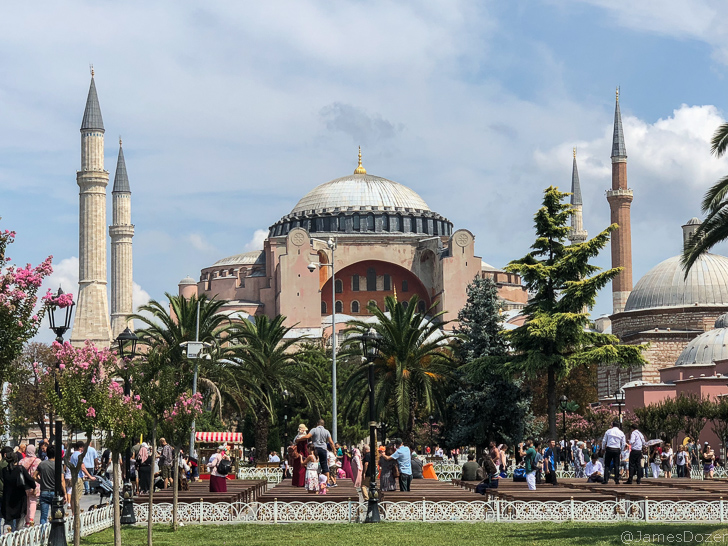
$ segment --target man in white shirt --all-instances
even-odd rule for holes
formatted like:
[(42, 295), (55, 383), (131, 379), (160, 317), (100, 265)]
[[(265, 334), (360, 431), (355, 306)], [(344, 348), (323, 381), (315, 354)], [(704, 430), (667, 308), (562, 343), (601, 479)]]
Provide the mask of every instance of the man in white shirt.
[(633, 477), (636, 473), (637, 478), (636, 483), (640, 485), (643, 474), (642, 460), (643, 456), (642, 449), (646, 442), (644, 435), (639, 431), (636, 424), (632, 423), (630, 426), (631, 432), (629, 444), (630, 444), (631, 448), (629, 459), (629, 467), (628, 480), (624, 483), (632, 485)]
[(620, 422), (615, 420), (612, 424), (612, 427), (605, 434), (602, 441), (602, 448), (605, 452), (604, 459), (604, 479), (603, 483), (607, 485), (613, 466), (615, 474), (615, 484), (619, 484), (619, 474), (620, 458), (621, 452), (626, 443), (626, 438), (620, 427)]
[(274, 463), (278, 463), (280, 462), (280, 458), (277, 453), (278, 452), (273, 451), (269, 456), (269, 462)]
[(603, 478), (603, 467), (596, 454), (592, 454), (590, 462), (586, 465), (585, 469), (585, 473), (588, 479), (587, 480), (588, 483), (601, 482)]

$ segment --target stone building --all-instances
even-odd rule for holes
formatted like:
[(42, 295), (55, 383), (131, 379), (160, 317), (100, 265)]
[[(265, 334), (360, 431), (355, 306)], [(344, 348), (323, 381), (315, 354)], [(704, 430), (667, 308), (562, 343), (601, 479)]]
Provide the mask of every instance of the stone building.
[[(285, 315), (289, 324), (314, 336), (322, 335), (322, 324), (331, 324), (332, 309), (339, 324), (356, 317), (367, 316), (370, 303), (383, 309), (385, 296), (396, 294), (400, 302), (418, 294), (420, 312), (436, 303), (436, 311), (445, 311), (445, 320), (454, 320), (466, 301), (466, 286), (478, 275), (493, 277), (499, 287), (505, 305), (522, 306), (528, 298), (518, 276), (487, 266), (475, 253), (475, 237), (466, 229), (455, 229), (448, 219), (432, 210), (415, 191), (399, 183), (367, 173), (361, 162), (361, 151), (358, 164), (353, 174), (319, 185), (304, 196), (291, 211), (271, 226), (262, 250), (226, 257), (203, 269), (198, 280), (188, 277), (179, 282), (179, 293), (187, 298), (196, 293), (225, 300), (227, 311), (242, 316), (264, 314), (268, 316)], [(335, 284), (332, 288), (332, 271), (335, 267)]]

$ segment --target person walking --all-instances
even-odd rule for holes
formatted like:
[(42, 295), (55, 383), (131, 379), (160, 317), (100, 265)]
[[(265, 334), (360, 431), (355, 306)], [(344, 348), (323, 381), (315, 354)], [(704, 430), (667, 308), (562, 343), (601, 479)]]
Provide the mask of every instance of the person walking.
[(173, 447), (167, 442), (165, 438), (160, 438), (160, 444), (162, 448), (159, 464), (162, 480), (163, 478), (163, 488), (167, 488), (170, 487), (173, 479), (173, 473), (174, 451)]
[(97, 450), (89, 444), (89, 445), (85, 452), (83, 460), (83, 464), (86, 470), (85, 478), (83, 482), (84, 494), (87, 495), (92, 493), (91, 481), (96, 481), (93, 477), (96, 473), (96, 461), (99, 457)]
[[(48, 522), (48, 517), (55, 494), (55, 446), (52, 445), (47, 447), (46, 453), (48, 458), (39, 464), (33, 476), (40, 486), (39, 504), (41, 513), (40, 524), (42, 525)], [(62, 475), (62, 489), (65, 489), (65, 480)]]
[(534, 442), (532, 439), (528, 439), (526, 443), (526, 449), (524, 457), (524, 461), (526, 474), (526, 479), (529, 490), (536, 490), (536, 472), (537, 468), (536, 461), (536, 450), (534, 446)]
[(148, 444), (145, 442), (141, 444), (136, 461), (136, 465), (139, 482), (138, 490), (140, 494), (148, 494), (152, 485), (152, 457), (150, 456)]
[(575, 478), (582, 478), (586, 477), (584, 469), (586, 462), (584, 458), (584, 451), (583, 449), (585, 445), (584, 441), (579, 441), (574, 444), (572, 451), (572, 457), (575, 475)]
[(670, 443), (666, 443), (663, 452), (661, 456), (661, 463), (662, 469), (665, 474), (665, 478), (671, 478), (672, 476), (673, 456), (673, 452)]
[(217, 448), (217, 452), (211, 456), (208, 462), (208, 469), (210, 472), (210, 492), (227, 492), (227, 475), (229, 471), (230, 464), (230, 460), (226, 453), (226, 446), (222, 445)]
[(351, 462), (352, 480), (356, 489), (361, 488), (362, 476), (362, 459), (360, 450), (355, 446), (352, 451), (353, 454)]
[(632, 484), (634, 476), (637, 475), (636, 483), (640, 484), (643, 477), (643, 451), (646, 447), (646, 440), (644, 436), (638, 429), (636, 423), (631, 423), (630, 428), (631, 432), (629, 441), (630, 449), (628, 465), (628, 478), (625, 484)]
[(615, 420), (612, 424), (612, 427), (605, 434), (602, 440), (602, 448), (605, 452), (604, 461), (604, 485), (608, 484), (612, 469), (614, 469), (615, 477), (615, 484), (619, 484), (619, 473), (621, 452), (627, 442), (624, 434), (620, 428), (620, 422)]
[[(30, 527), (34, 525), (34, 518), (36, 511), (39, 496), (41, 492), (39, 483), (37, 483), (33, 489), (28, 489), (26, 493), (28, 507), (27, 505), (25, 526)], [(34, 476), (38, 467), (41, 462), (40, 458), (36, 456), (36, 448), (33, 444), (26, 446), (26, 457), (19, 462), (27, 470), (29, 475)]]
[(549, 441), (549, 446), (544, 451), (545, 472), (546, 476), (546, 481), (557, 487), (556, 464), (559, 459), (556, 449), (556, 443), (553, 439)]
[(27, 490), (35, 488), (36, 483), (25, 467), (19, 463), (22, 459), (21, 455), (12, 452), (5, 455), (8, 464), (2, 470), (3, 492), (3, 502), (2, 507), (0, 507), (5, 524), (9, 526), (11, 532), (17, 531), (27, 513)]
[(321, 467), (321, 473), (327, 476), (327, 483), (331, 483), (331, 477), (328, 462), (328, 455), (327, 446), (331, 446), (332, 452), (335, 448), (330, 432), (324, 427), (325, 423), (324, 419), (320, 419), (316, 427), (310, 431), (311, 440)]

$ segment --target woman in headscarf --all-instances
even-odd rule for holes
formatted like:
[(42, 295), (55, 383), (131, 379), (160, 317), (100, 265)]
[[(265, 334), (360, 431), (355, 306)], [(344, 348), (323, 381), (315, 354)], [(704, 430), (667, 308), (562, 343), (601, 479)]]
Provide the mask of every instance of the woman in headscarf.
[(351, 461), (352, 479), (354, 485), (357, 489), (361, 487), (362, 475), (362, 469), (363, 467), (361, 454), (359, 448), (353, 447), (353, 456)]
[(2, 516), (6, 523), (10, 525), (12, 531), (18, 530), (18, 526), (22, 524), (22, 520), (27, 512), (27, 495), (26, 490), (35, 488), (36, 482), (28, 472), (26, 468), (18, 462), (23, 459), (19, 453), (10, 452), (5, 455), (5, 460), (9, 464), (2, 469), (3, 493), (1, 510)]
[[(27, 506), (25, 523), (26, 527), (34, 526), (34, 518), (40, 493), (40, 484), (38, 483), (34, 488), (27, 491)], [(28, 472), (32, 476), (34, 475), (41, 461), (36, 455), (36, 446), (31, 444), (26, 447), (25, 458), (20, 461), (20, 463)]]
[(229, 459), (226, 453), (226, 446), (222, 445), (217, 448), (217, 453), (211, 456), (208, 462), (207, 467), (210, 472), (210, 492), (227, 492), (227, 474), (218, 471), (218, 467), (223, 459)]
[(141, 446), (136, 461), (136, 465), (139, 482), (139, 494), (148, 494), (152, 483), (152, 457), (150, 456), (148, 443), (144, 442)]
[(305, 465), (300, 461), (305, 461), (309, 454), (307, 443), (309, 438), (311, 438), (311, 434), (308, 433), (308, 429), (305, 424), (300, 424), (298, 428), (298, 432), (294, 440), (297, 455), (302, 457), (295, 456), (293, 460), (292, 485), (296, 487), (305, 487), (306, 469)]
[(345, 478), (353, 479), (353, 475), (351, 463), (351, 453), (345, 444), (342, 448), (342, 465), (341, 467), (344, 472)]

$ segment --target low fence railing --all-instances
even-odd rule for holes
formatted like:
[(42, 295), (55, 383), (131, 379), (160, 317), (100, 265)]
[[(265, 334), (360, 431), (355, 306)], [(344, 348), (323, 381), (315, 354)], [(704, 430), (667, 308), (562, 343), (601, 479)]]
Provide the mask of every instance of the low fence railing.
[[(519, 501), (486, 500), (480, 501), (384, 501), (379, 504), (380, 515), (383, 520), (397, 522), (450, 522), (454, 521), (529, 522), (547, 521), (556, 522), (574, 521), (579, 522), (725, 522), (728, 517), (728, 506), (723, 500), (707, 501), (632, 501), (616, 499), (615, 500)], [(288, 502), (274, 501), (261, 503), (210, 503), (206, 502), (180, 503), (178, 509), (178, 521), (191, 524), (222, 523), (293, 523), (297, 522), (352, 523), (362, 521), (367, 511), (367, 503), (355, 501), (333, 502)], [(172, 517), (172, 504), (154, 505), (153, 522), (170, 522)], [(138, 523), (147, 522), (148, 504), (134, 505)]]
[[(0, 536), (0, 546), (47, 546), (51, 525), (48, 523), (43, 525), (38, 525)], [(110, 527), (113, 525), (113, 508), (110, 506), (87, 512), (81, 514), (81, 536), (83, 537)], [(65, 525), (67, 541), (70, 543), (73, 539), (73, 516), (67, 516)]]

